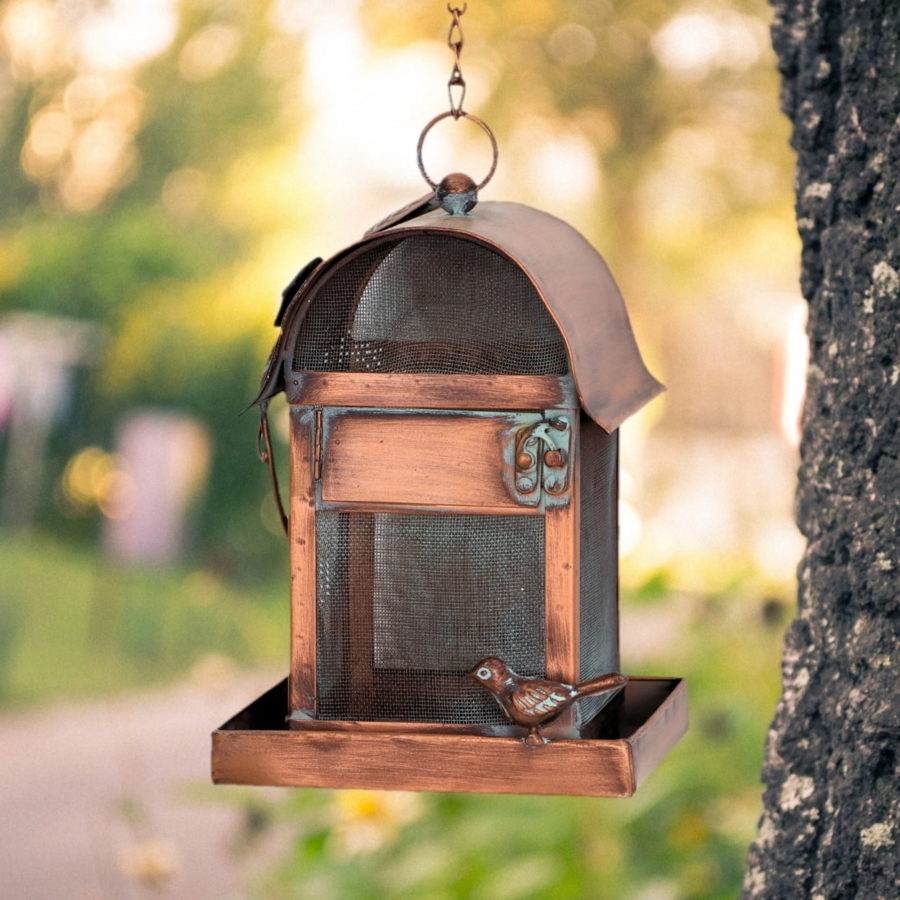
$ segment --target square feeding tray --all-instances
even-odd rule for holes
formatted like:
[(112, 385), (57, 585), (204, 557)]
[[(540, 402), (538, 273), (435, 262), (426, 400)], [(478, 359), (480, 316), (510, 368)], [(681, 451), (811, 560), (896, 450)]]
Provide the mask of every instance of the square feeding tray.
[(619, 696), (600, 711), (585, 731), (588, 737), (555, 740), (541, 747), (527, 747), (519, 738), (456, 733), (417, 732), (388, 723), (308, 723), (287, 722), (288, 690), (287, 679), (275, 686), (212, 733), (212, 774), (215, 783), (309, 787), (630, 797), (688, 728), (687, 688), (683, 679), (632, 678)]

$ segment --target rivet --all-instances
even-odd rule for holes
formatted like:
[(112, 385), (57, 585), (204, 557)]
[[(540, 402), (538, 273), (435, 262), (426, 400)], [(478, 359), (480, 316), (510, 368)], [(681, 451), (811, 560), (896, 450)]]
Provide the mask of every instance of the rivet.
[(534, 482), (530, 479), (524, 478), (518, 480), (516, 485), (518, 490), (523, 493), (527, 493), (531, 492), (534, 488)]
[(565, 451), (558, 449), (553, 450), (548, 450), (544, 455), (544, 461), (547, 466), (557, 468), (565, 465), (566, 459)]
[(516, 463), (518, 468), (525, 469), (532, 467), (534, 460), (528, 453), (521, 453), (517, 456)]

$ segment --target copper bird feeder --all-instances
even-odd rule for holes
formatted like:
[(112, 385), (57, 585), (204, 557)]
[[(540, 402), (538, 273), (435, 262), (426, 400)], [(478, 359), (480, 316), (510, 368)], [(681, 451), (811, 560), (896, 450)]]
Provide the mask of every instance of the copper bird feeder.
[(547, 742), (535, 747), (523, 742), (526, 732), (469, 675), (480, 659), (498, 657), (527, 679), (553, 679), (565, 687), (619, 671), (617, 535), (618, 426), (662, 390), (642, 362), (619, 290), (601, 256), (569, 224), (517, 202), (480, 202), (471, 180), (455, 179), (449, 190), (393, 216), (329, 260), (306, 268), (291, 286), (259, 400), (263, 407), (282, 389), (290, 405), (290, 489), (286, 511), (291, 555), (291, 657), (289, 677), (213, 733), (213, 777), (220, 783), (358, 788), (629, 796), (687, 728), (686, 686), (677, 678), (631, 678), (620, 693), (590, 696), (569, 705), (541, 730)]

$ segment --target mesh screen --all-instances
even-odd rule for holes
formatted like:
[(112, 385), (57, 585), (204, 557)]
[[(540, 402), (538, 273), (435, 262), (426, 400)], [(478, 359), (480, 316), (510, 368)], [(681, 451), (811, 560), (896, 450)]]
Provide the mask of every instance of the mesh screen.
[[(581, 488), (580, 584), (581, 680), (618, 670), (617, 537), (617, 431), (610, 435), (590, 419), (582, 415), (580, 468)], [(587, 698), (579, 704), (582, 720), (588, 720), (605, 704), (604, 698)]]
[(318, 718), (327, 719), (493, 724), (508, 724), (492, 697), (465, 675), (483, 656), (499, 655), (521, 674), (544, 675), (544, 525), (542, 516), (492, 516), (318, 512), (317, 517), (317, 668)]
[(521, 269), (497, 252), (469, 240), (439, 235), (415, 235), (378, 245), (339, 267), (312, 299), (309, 310), (300, 327), (293, 353), (294, 370), (403, 373), (474, 374), (565, 374), (569, 370), (565, 344), (542, 300)]

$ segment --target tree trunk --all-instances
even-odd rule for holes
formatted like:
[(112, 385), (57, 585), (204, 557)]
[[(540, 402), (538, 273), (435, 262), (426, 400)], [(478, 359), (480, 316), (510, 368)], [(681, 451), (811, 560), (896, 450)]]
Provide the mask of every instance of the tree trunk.
[(768, 738), (764, 770), (764, 810), (743, 885), (746, 898), (897, 898), (900, 823), (896, 766), (900, 720), (898, 634), (898, 558), (898, 466), (900, 281), (900, 4), (897, 0), (775, 0), (773, 39), (783, 79), (783, 107), (793, 124), (793, 145), (798, 154), (797, 213), (803, 244), (801, 287), (809, 305), (810, 362), (797, 500), (797, 523), (809, 542), (799, 568), (799, 610), (787, 634), (783, 662), (783, 691)]

